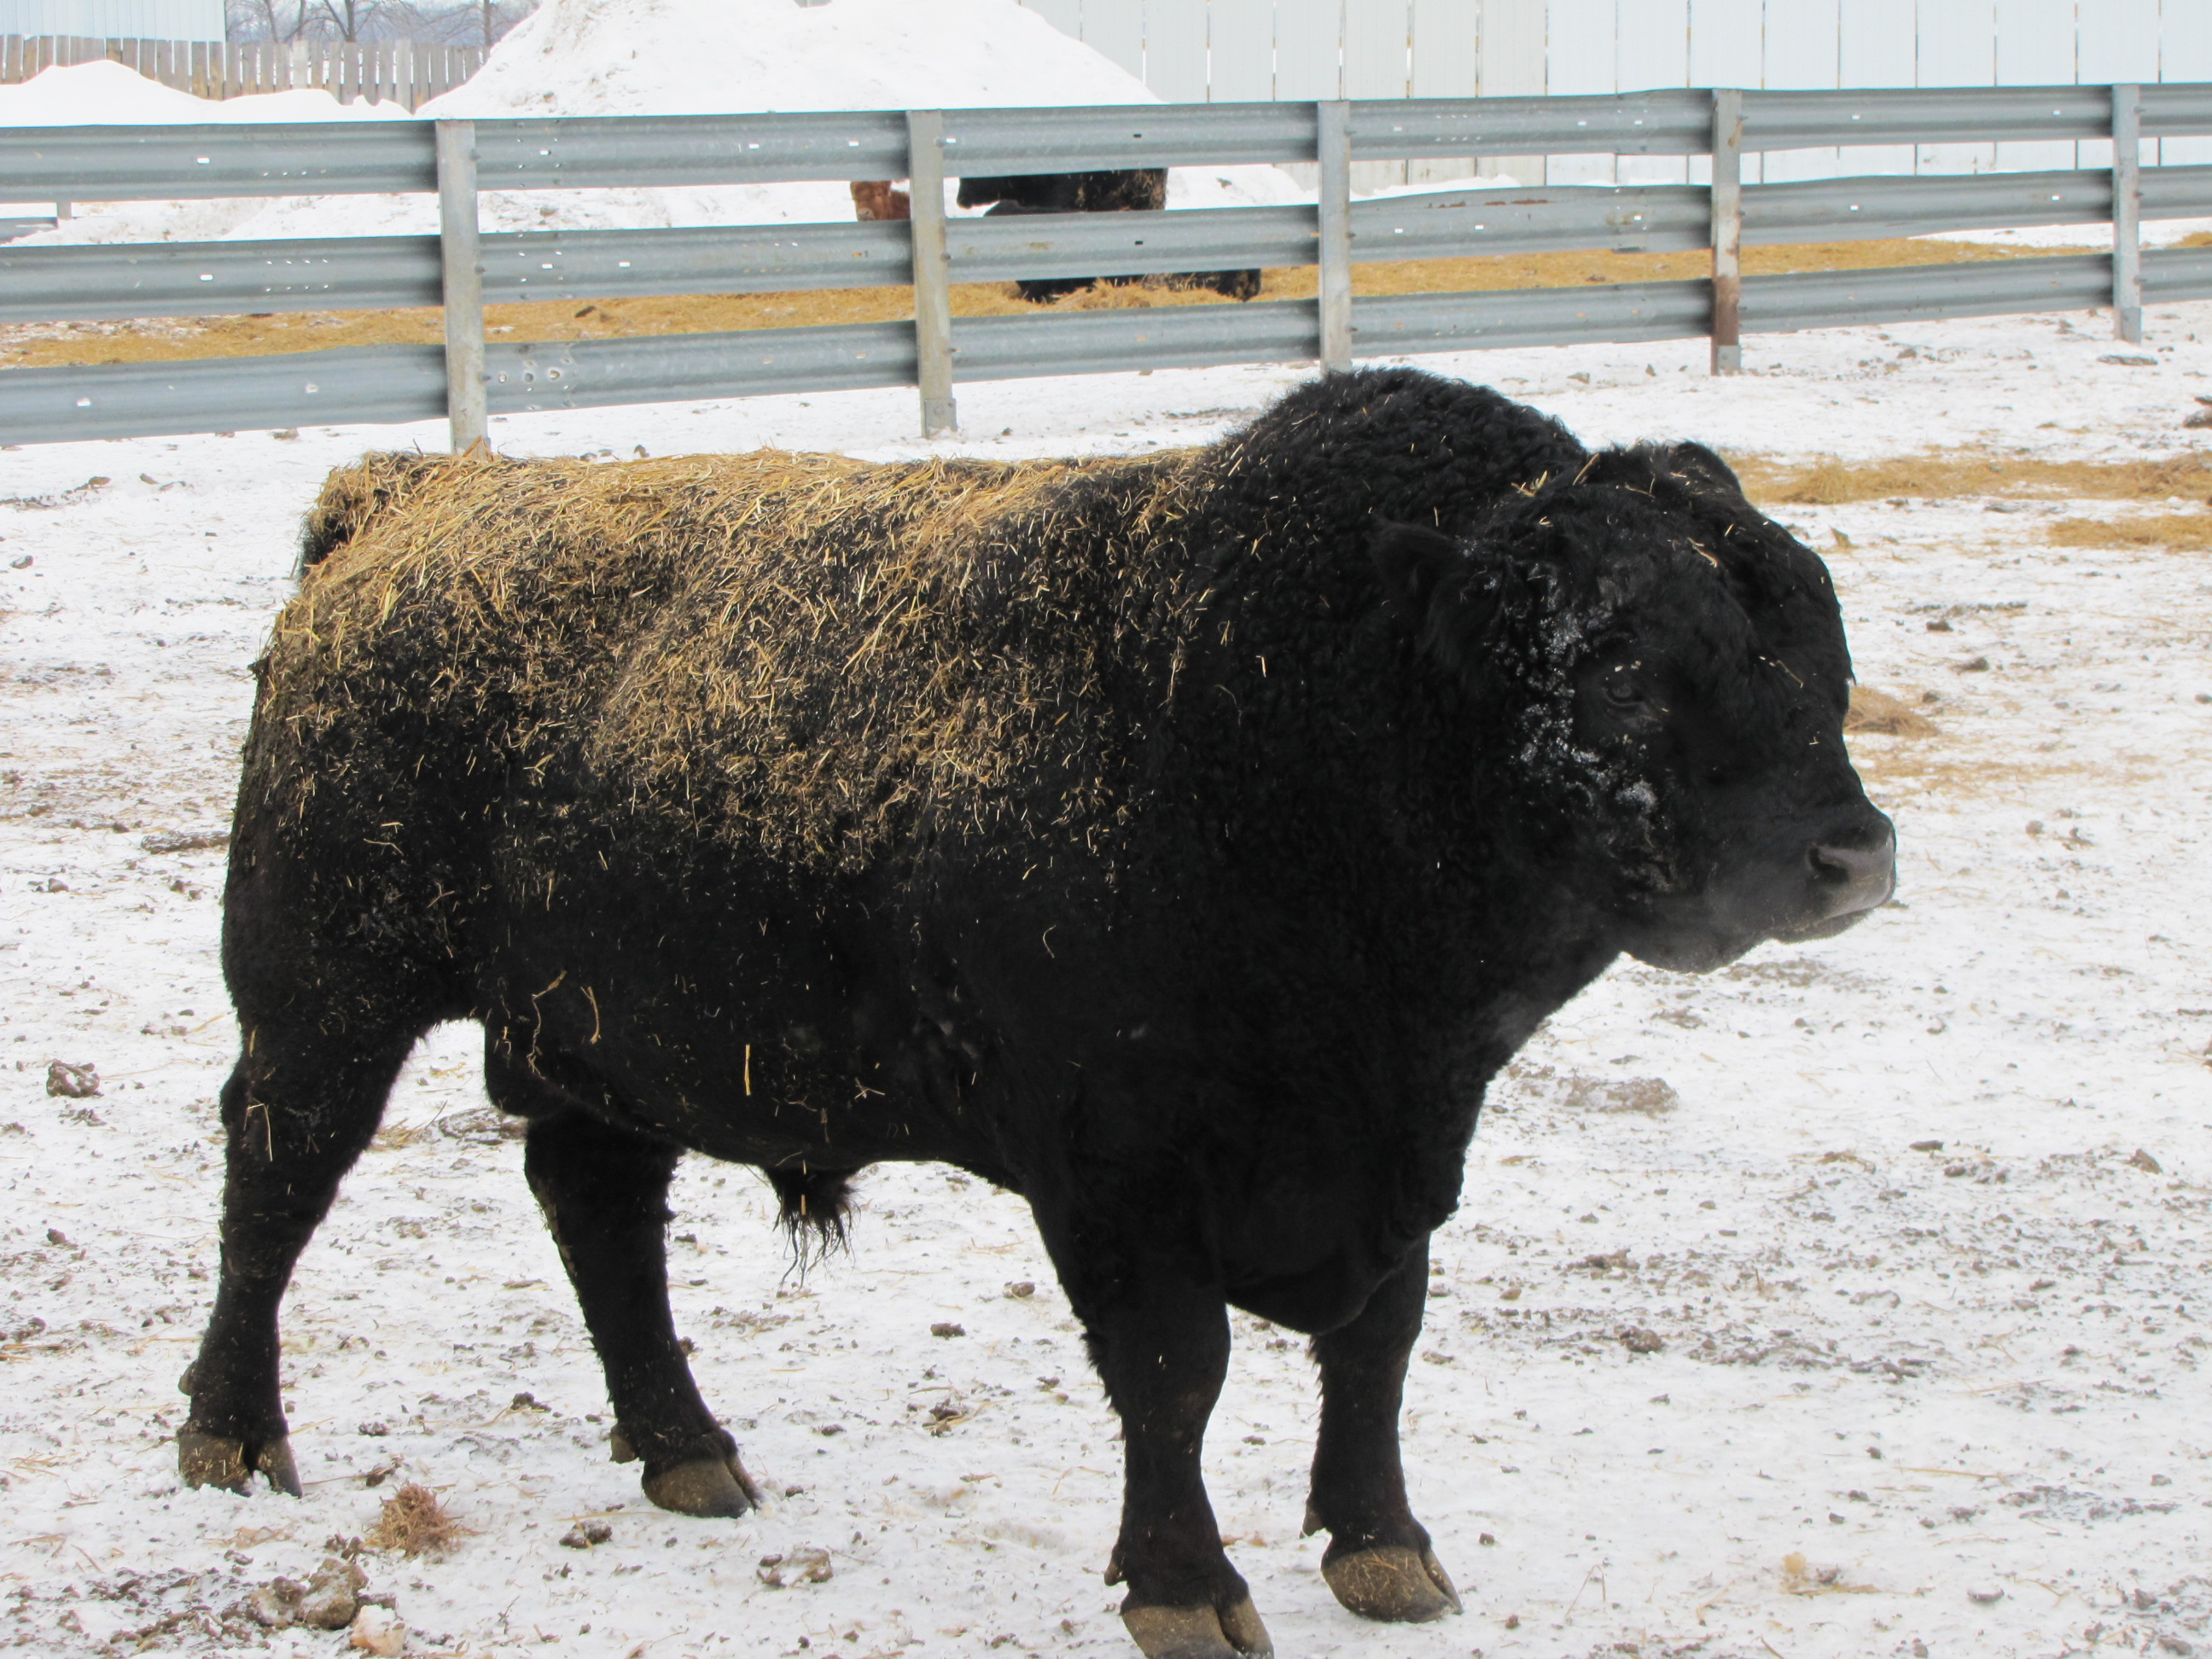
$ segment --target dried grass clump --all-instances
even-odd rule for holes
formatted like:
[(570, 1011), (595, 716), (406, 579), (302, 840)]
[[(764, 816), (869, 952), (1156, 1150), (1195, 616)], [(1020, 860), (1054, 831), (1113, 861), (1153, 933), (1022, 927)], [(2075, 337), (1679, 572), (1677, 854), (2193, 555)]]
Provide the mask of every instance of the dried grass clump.
[[(1139, 735), (1116, 724), (1156, 698), (1130, 698), (1131, 677), (1152, 674), (1195, 593), (1155, 522), (1180, 513), (1195, 473), (1188, 452), (1138, 461), (992, 463), (938, 459), (873, 466), (839, 456), (765, 452), (623, 464), (384, 455), (331, 476), (309, 522), (303, 590), (280, 618), (268, 655), (250, 775), (301, 810), (314, 789), (396, 803), (418, 792), (408, 774), (453, 779), (586, 768), (609, 795), (684, 814), (694, 828), (792, 864), (857, 868), (890, 836), (921, 821), (949, 833), (1103, 823), (1115, 809), (1114, 774)], [(396, 710), (421, 737), (386, 744), (373, 738)]]
[(1918, 738), (1936, 735), (1940, 728), (1923, 714), (1893, 696), (1861, 685), (1852, 686), (1844, 725), (1845, 732)]
[(464, 1530), (447, 1512), (434, 1491), (410, 1481), (400, 1486), (383, 1502), (377, 1519), (364, 1540), (372, 1547), (380, 1550), (396, 1550), (409, 1557), (442, 1553), (454, 1547)]
[(426, 1139), (430, 1133), (428, 1126), (400, 1122), (386, 1125), (380, 1128), (372, 1139), (370, 1145), (372, 1150), (384, 1152), (398, 1151)]
[(2178, 496), (2202, 499), (2212, 489), (2212, 460), (2197, 454), (2116, 461), (2065, 461), (1972, 452), (1943, 452), (1850, 463), (1833, 456), (1817, 456), (1808, 462), (1778, 462), (1754, 456), (1728, 457), (1752, 499), (1776, 503), (1831, 505), (1891, 497), (2033, 497), (2045, 499), (2163, 499)]
[(1810, 1565), (1802, 1553), (1792, 1552), (1784, 1557), (1781, 1571), (1781, 1586), (1786, 1594), (1806, 1597), (1835, 1595), (1882, 1594), (1875, 1586), (1845, 1581), (1841, 1567)]
[(2095, 548), (2150, 548), (2178, 551), (2212, 551), (2212, 513), (2168, 514), (2107, 520), (2080, 518), (2056, 520), (2048, 526), (2049, 541), (2058, 546)]
[[(434, 307), (375, 311), (324, 311), (0, 326), (0, 368), (261, 355), (380, 343), (435, 343), (441, 337), (441, 313)], [(487, 323), (495, 342), (591, 339), (902, 320), (914, 316), (911, 288), (889, 287), (595, 299), (582, 295), (487, 307)], [(1451, 291), (1486, 291), (1704, 278), (1710, 271), (1705, 252), (1632, 252), (1600, 250), (1363, 263), (1353, 270), (1353, 291), (1363, 296)], [(2092, 250), (2018, 247), (1922, 239), (1747, 246), (1742, 257), (1747, 275), (1989, 261)], [(955, 317), (1036, 314), (1042, 311), (1236, 303), (1224, 295), (1148, 283), (1079, 289), (1045, 307), (1020, 300), (1014, 283), (955, 284), (950, 300)], [(1261, 299), (1301, 301), (1317, 294), (1317, 270), (1310, 265), (1264, 271)]]

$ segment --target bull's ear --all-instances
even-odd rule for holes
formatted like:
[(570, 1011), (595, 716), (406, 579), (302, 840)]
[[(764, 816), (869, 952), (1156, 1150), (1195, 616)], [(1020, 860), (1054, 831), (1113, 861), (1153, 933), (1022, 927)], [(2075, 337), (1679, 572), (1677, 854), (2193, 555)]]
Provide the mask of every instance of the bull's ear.
[(1733, 502), (1745, 502), (1741, 483), (1734, 471), (1720, 455), (1702, 444), (1685, 441), (1669, 446), (1664, 453), (1669, 470), (1690, 481), (1695, 489)]
[(1376, 529), (1370, 550), (1389, 608), (1406, 624), (1418, 629), (1429, 620), (1433, 600), (1449, 576), (1465, 569), (1466, 558), (1452, 538), (1431, 528), (1411, 524), (1385, 521)]

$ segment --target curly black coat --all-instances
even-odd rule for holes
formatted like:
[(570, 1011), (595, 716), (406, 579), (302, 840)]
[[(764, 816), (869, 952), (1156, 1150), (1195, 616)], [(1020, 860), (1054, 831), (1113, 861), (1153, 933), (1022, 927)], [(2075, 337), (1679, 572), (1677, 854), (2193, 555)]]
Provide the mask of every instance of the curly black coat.
[[(666, 1179), (684, 1148), (763, 1168), (793, 1220), (836, 1226), (849, 1178), (883, 1159), (952, 1162), (1026, 1197), (1127, 1432), (1130, 1484), (1112, 1572), (1129, 1582), (1129, 1629), (1152, 1654), (1255, 1654), (1266, 1639), (1206, 1507), (1197, 1447), (1227, 1359), (1227, 1304), (1316, 1335), (1324, 1398), (1308, 1520), (1334, 1534), (1324, 1569), (1345, 1604), (1376, 1618), (1432, 1617), (1457, 1601), (1404, 1497), (1395, 1418), (1425, 1284), (1426, 1237), (1454, 1209), (1484, 1087), (1538, 1024), (1626, 950), (1667, 966), (1710, 969), (1764, 939), (1834, 933), (1887, 897), (1893, 840), (1850, 770), (1841, 734), (1850, 671), (1834, 595), (1820, 561), (1747, 502), (1723, 463), (1694, 444), (1589, 452), (1556, 422), (1484, 389), (1402, 369), (1317, 379), (1206, 451), (1056, 471), (1012, 515), (972, 517), (932, 544), (963, 662), (1024, 762), (1009, 775), (909, 789), (905, 760), (868, 773), (883, 812), (849, 857), (783, 851), (769, 775), (711, 747), (678, 774), (636, 768), (601, 739), (655, 641), (687, 625), (683, 594), (779, 524), (686, 499), (723, 532), (671, 546), (668, 595), (581, 645), (573, 684), (457, 696), (469, 670), (428, 647), (407, 603), (364, 613), (343, 678), (362, 694), (309, 720), (284, 698), (341, 647), (323, 629), (271, 661), (240, 796), (224, 954), (247, 1044), (228, 1089), (223, 1278), (181, 1440), (193, 1479), (293, 1481), (276, 1385), (276, 1308), (292, 1262), (376, 1121), (399, 1060), (431, 1022), (467, 1017), (485, 1026), (493, 1099), (528, 1120), (527, 1161), (605, 1367), (621, 1432), (657, 1503), (696, 1513), (737, 1513), (751, 1498), (733, 1445), (697, 1395), (669, 1322), (660, 1243)], [(823, 610), (828, 594), (880, 594), (913, 536), (855, 505), (850, 538), (812, 532), (802, 574), (726, 602)], [(946, 708), (936, 668), (901, 702), (798, 658), (769, 673), (809, 708), (799, 740), (822, 743), (854, 720), (922, 756), (896, 711)], [(373, 574), (374, 538), (465, 464), (423, 462), (319, 520), (313, 556)], [(504, 576), (495, 586), (517, 640), (568, 624)], [(654, 596), (634, 549), (610, 573)]]

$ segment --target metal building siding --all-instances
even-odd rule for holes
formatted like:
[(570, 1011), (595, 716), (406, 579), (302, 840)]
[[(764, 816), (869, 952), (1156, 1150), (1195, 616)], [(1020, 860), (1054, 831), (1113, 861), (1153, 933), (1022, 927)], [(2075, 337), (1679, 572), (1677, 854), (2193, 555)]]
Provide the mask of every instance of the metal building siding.
[(223, 0), (0, 0), (0, 34), (78, 36), (99, 39), (149, 39), (188, 40), (223, 40), (226, 37)]

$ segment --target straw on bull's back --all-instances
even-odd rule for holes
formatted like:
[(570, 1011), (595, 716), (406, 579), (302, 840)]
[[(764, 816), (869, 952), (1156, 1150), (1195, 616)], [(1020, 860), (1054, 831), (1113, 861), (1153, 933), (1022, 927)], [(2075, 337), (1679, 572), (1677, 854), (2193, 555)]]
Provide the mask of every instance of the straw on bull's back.
[[(445, 763), (536, 766), (566, 750), (634, 793), (666, 798), (779, 856), (852, 865), (926, 802), (939, 822), (975, 828), (1010, 806), (1009, 786), (1050, 774), (1061, 786), (1058, 805), (1023, 803), (1063, 823), (1108, 803), (1130, 706), (1101, 696), (1108, 678), (1146, 672), (1191, 592), (1151, 529), (1189, 489), (1190, 459), (1000, 464), (946, 459), (873, 465), (836, 456), (766, 452), (620, 465), (378, 454), (332, 476), (310, 519), (303, 591), (281, 618), (265, 667), (264, 699), (301, 745), (342, 734), (339, 773), (376, 758), (357, 738), (381, 710), (408, 708), (443, 740), (471, 750)], [(268, 759), (296, 777), (307, 753)]]

